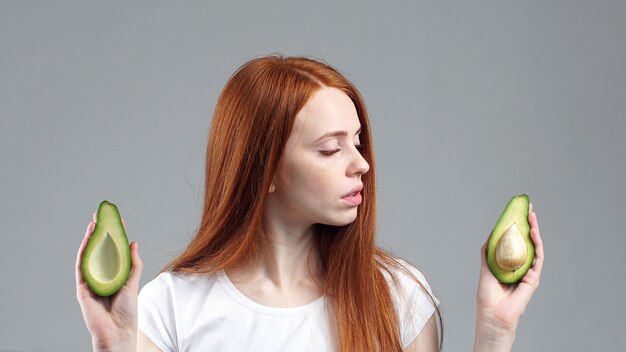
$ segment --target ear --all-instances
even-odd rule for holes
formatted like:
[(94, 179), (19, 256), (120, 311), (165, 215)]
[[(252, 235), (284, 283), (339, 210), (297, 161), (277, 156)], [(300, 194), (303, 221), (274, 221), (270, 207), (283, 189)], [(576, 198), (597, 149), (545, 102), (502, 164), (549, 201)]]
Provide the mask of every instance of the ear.
[(272, 182), (269, 189), (269, 193), (273, 193), (274, 192), (276, 188), (274, 182)]

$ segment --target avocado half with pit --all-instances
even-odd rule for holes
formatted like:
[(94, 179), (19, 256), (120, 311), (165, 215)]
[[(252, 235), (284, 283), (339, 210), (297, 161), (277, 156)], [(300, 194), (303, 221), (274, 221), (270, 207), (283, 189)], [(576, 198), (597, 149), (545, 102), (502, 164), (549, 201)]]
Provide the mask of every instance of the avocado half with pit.
[(98, 209), (96, 226), (84, 250), (81, 263), (82, 274), (90, 289), (99, 296), (110, 296), (117, 292), (125, 283), (129, 277), (131, 266), (131, 256), (129, 244), (119, 212), (115, 205), (105, 200), (100, 205)]
[(533, 263), (535, 255), (535, 250), (534, 243), (530, 236), (530, 225), (528, 221), (529, 207), (530, 203), (529, 198), (525, 193), (517, 196), (512, 197), (495, 226), (490, 236), (487, 251), (487, 263), (493, 275), (501, 282), (507, 284), (511, 284), (520, 280), (528, 271)]

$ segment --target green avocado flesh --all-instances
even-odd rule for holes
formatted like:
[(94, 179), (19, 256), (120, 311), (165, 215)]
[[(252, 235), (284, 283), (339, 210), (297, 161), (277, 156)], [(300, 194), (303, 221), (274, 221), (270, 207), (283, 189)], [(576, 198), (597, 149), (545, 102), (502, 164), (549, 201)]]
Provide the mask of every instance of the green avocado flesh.
[(117, 207), (113, 204), (105, 200), (99, 205), (96, 225), (83, 253), (81, 264), (83, 277), (92, 291), (100, 296), (109, 296), (117, 292), (126, 282), (130, 273), (131, 263), (131, 256), (129, 244)]
[(535, 252), (534, 244), (530, 236), (530, 224), (528, 223), (529, 203), (529, 197), (525, 194), (514, 196), (509, 202), (495, 226), (490, 236), (487, 251), (487, 263), (493, 275), (501, 282), (507, 284), (511, 284), (520, 280), (528, 271), (533, 263)]

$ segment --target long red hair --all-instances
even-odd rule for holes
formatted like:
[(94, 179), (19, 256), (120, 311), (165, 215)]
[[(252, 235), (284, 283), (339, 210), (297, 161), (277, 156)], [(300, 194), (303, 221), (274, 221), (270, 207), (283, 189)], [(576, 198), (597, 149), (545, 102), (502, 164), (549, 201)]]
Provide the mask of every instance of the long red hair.
[[(347, 94), (354, 104), (361, 124), (362, 155), (371, 167), (362, 177), (364, 200), (360, 207), (355, 221), (345, 226), (318, 225), (312, 250), (319, 254), (323, 281), (317, 283), (328, 299), (339, 351), (402, 351), (399, 326), (389, 285), (382, 271), (387, 271), (396, 283), (396, 276), (387, 267), (392, 266), (404, 271), (420, 285), (420, 281), (391, 255), (375, 244), (376, 214), (375, 168), (370, 125), (364, 101), (355, 87), (335, 69), (326, 64), (308, 58), (273, 56), (251, 59), (231, 76), (220, 95), (214, 111), (206, 153), (205, 194), (202, 218), (197, 232), (186, 249), (163, 269), (180, 272), (213, 273), (260, 260), (267, 239), (262, 228), (262, 219), (272, 179), (279, 168), (282, 154), (297, 114), (316, 91), (324, 86), (338, 88)], [(438, 323), (441, 327), (441, 314), (437, 308)], [(442, 336), (440, 332), (438, 341), (441, 347)]]

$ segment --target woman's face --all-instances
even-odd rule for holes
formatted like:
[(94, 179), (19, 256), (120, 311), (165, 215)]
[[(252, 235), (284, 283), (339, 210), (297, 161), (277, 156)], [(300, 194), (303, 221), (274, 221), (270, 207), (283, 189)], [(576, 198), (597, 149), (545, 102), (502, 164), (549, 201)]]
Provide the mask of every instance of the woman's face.
[(358, 206), (362, 201), (361, 189), (362, 185), (361, 176), (369, 170), (369, 165), (362, 156), (359, 150), (360, 144), (359, 136), (361, 125), (354, 105), (349, 97), (339, 89), (325, 87), (317, 91), (305, 105), (296, 117), (292, 131), (287, 141), (280, 169), (274, 179), (275, 190), (270, 194), (269, 209), (279, 211), (275, 213), (285, 214), (285, 220), (296, 225), (308, 226), (317, 223), (339, 226), (349, 224), (355, 220)]

